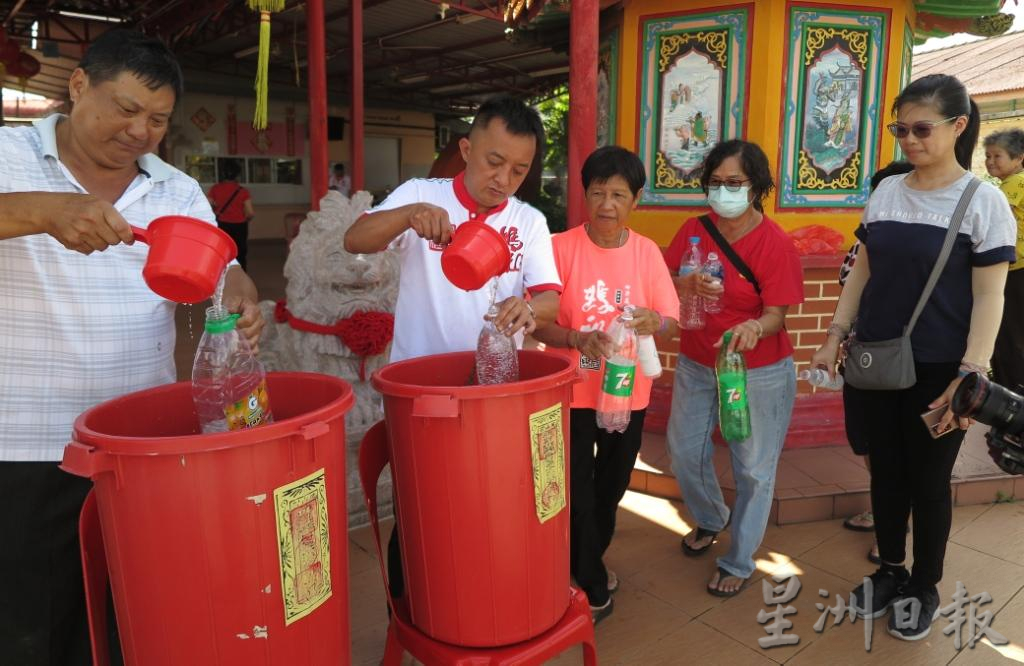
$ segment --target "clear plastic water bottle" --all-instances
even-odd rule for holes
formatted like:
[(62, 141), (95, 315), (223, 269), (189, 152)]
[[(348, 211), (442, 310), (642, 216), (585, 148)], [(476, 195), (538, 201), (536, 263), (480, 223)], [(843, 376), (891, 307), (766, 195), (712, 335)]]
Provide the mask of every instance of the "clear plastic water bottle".
[(266, 384), (265, 370), (252, 351), (247, 341), (236, 329), (237, 314), (229, 314), (224, 307), (212, 307), (206, 310), (205, 330), (199, 344), (192, 372), (192, 393), (202, 433), (214, 433), (250, 428), (273, 421)]
[(821, 368), (804, 369), (798, 373), (798, 379), (805, 381), (815, 387), (833, 391), (839, 390), (843, 387), (844, 381), (843, 377), (837, 373), (834, 379), (830, 377), (827, 371)]
[(605, 360), (603, 377), (596, 410), (597, 426), (609, 432), (624, 432), (628, 426), (631, 418), (631, 407), (638, 353), (638, 340), (635, 331), (624, 324), (633, 320), (633, 306), (626, 306), (622, 315), (612, 323), (608, 331), (614, 350), (612, 357)]
[[(699, 330), (705, 327), (704, 309), (702, 299), (698, 296), (694, 295), (687, 297), (683, 297), (680, 302), (680, 324), (682, 329), (689, 330)], [(700, 271), (702, 266), (702, 256), (699, 246), (700, 236), (689, 237), (690, 247), (684, 255), (679, 272), (679, 276), (686, 276), (692, 273)]]
[[(711, 278), (711, 282), (721, 285), (724, 284), (724, 267), (717, 254), (711, 251), (708, 255), (707, 260), (703, 265), (701, 270), (702, 274), (707, 275)], [(708, 313), (720, 313), (722, 310), (722, 296), (717, 300), (704, 299), (704, 311)]]
[(638, 335), (638, 358), (641, 369), (645, 376), (653, 379), (659, 377), (662, 373), (662, 367), (655, 341), (652, 335)]
[(728, 330), (724, 335), (723, 342), (718, 355), (716, 365), (716, 372), (718, 383), (719, 413), (719, 423), (723, 438), (730, 443), (739, 443), (751, 437), (751, 425), (747, 392), (747, 373), (743, 353), (735, 351), (729, 352), (728, 347), (733, 334)]
[(514, 339), (498, 330), (494, 323), (499, 311), (496, 305), (491, 305), (484, 318), (485, 322), (479, 334), (475, 361), (476, 365), (477, 383), (481, 385), (508, 383), (518, 381), (519, 377), (518, 357)]

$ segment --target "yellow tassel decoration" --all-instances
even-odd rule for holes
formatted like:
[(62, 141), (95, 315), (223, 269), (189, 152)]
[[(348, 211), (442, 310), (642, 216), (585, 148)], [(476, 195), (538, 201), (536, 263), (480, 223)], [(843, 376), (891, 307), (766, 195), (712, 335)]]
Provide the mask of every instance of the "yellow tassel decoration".
[(260, 12), (260, 24), (257, 69), (254, 87), (256, 96), (254, 115), (252, 125), (257, 131), (267, 128), (268, 102), (269, 63), (271, 43), (270, 14), (284, 9), (285, 0), (248, 0), (248, 8)]

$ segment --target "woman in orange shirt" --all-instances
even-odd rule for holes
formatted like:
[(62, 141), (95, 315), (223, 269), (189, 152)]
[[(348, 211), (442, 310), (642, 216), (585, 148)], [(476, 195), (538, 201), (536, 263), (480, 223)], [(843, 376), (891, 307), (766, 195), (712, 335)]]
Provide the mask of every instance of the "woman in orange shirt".
[(644, 417), (653, 381), (636, 368), (629, 423), (624, 432), (608, 432), (597, 427), (596, 410), (605, 360), (614, 352), (607, 330), (627, 304), (635, 307), (631, 326), (638, 335), (657, 335), (668, 341), (677, 333), (678, 297), (659, 248), (653, 241), (627, 228), (628, 217), (637, 205), (647, 175), (638, 156), (619, 146), (606, 146), (592, 153), (581, 168), (589, 222), (552, 237), (555, 260), (564, 289), (556, 322), (534, 332), (534, 337), (549, 347), (563, 348), (578, 364), (585, 379), (574, 386), (570, 414), (570, 570), (578, 585), (588, 596), (595, 623), (612, 612), (611, 592), (618, 588), (617, 576), (605, 568), (602, 558), (613, 537), (617, 505), (625, 493), (641, 443)]

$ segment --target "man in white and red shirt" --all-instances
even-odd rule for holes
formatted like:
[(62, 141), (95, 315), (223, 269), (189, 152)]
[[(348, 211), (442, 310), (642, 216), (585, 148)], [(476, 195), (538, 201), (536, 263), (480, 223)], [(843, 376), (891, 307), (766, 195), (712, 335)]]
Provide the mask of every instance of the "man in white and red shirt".
[[(545, 146), (543, 126), (536, 111), (513, 97), (499, 97), (486, 101), (479, 109), (468, 136), (459, 142), (466, 169), (454, 179), (413, 179), (402, 184), (386, 200), (354, 223), (345, 236), (345, 249), (353, 253), (370, 253), (393, 247), (400, 253), (401, 269), (391, 361), (475, 349), (491, 296), (487, 287), (468, 293), (450, 283), (441, 271), (441, 252), (457, 225), (470, 220), (486, 223), (503, 235), (511, 253), (510, 269), (498, 278), (496, 327), (517, 338), (553, 321), (558, 313), (561, 282), (554, 260), (550, 235), (543, 214), (513, 196), (527, 175), (535, 157), (539, 159)], [(405, 592), (396, 529), (389, 543), (389, 579), (392, 596), (400, 596)], [(528, 291), (532, 297), (528, 304), (523, 298)]]
[[(543, 214), (512, 196), (523, 182), (537, 153), (544, 147), (543, 127), (536, 111), (515, 98), (499, 97), (482, 104), (468, 136), (459, 141), (466, 169), (454, 179), (413, 179), (400, 185), (387, 199), (354, 223), (345, 236), (345, 248), (352, 253), (377, 252), (389, 246), (396, 248), (402, 260), (394, 339), (390, 358), (392, 362), (421, 356), (474, 349), (491, 298), (487, 287), (469, 293), (450, 283), (441, 271), (440, 255), (455, 226), (469, 220), (482, 222), (499, 231), (506, 240), (511, 254), (509, 270), (498, 278), (499, 313), (495, 324), (510, 334), (532, 332), (538, 323), (551, 323), (557, 314), (561, 284), (553, 256), (550, 234)], [(527, 290), (533, 297), (528, 305), (523, 298)]]

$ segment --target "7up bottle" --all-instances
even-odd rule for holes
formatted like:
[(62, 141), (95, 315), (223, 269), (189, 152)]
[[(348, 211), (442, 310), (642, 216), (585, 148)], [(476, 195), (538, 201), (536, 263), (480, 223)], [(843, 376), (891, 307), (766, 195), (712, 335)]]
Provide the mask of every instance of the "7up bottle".
[(637, 364), (638, 340), (635, 331), (624, 324), (633, 320), (633, 306), (627, 305), (622, 315), (612, 323), (608, 331), (614, 350), (611, 358), (606, 359), (601, 388), (597, 401), (596, 418), (598, 427), (611, 432), (624, 432), (628, 426), (631, 418), (632, 395)]
[(728, 330), (724, 335), (722, 344), (716, 363), (716, 370), (718, 385), (720, 428), (724, 439), (731, 443), (739, 443), (751, 437), (751, 429), (747, 390), (747, 373), (742, 353), (735, 351), (729, 352), (728, 348), (733, 334)]

